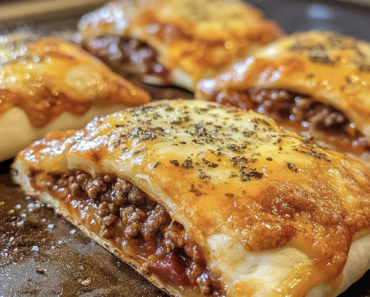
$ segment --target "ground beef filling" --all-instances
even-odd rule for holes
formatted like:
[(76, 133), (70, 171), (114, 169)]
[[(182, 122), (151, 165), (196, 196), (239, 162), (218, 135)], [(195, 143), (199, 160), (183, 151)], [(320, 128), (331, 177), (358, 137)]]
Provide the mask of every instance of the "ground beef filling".
[(169, 81), (169, 71), (158, 62), (156, 50), (146, 43), (136, 39), (130, 38), (126, 38), (110, 35), (106, 35), (88, 39), (82, 42), (82, 47), (94, 55), (108, 62), (112, 62), (119, 65), (137, 65), (146, 69), (143, 69), (144, 74), (154, 75), (167, 82)]
[[(109, 174), (93, 178), (89, 174), (82, 172), (77, 172), (71, 176), (46, 174), (41, 172), (32, 172), (31, 177), (31, 184), (36, 189), (48, 191), (68, 207), (71, 212), (80, 209), (80, 217), (87, 217), (87, 214), (95, 219), (98, 227), (95, 231), (118, 247), (123, 245), (129, 248), (129, 253), (141, 263), (142, 274), (154, 274), (164, 280), (179, 286), (189, 286), (201, 294), (212, 296), (223, 296), (220, 282), (211, 277), (209, 272), (206, 268), (206, 264), (201, 250), (187, 235), (182, 225), (172, 219), (164, 208), (149, 196), (126, 180)], [(92, 224), (88, 229), (92, 230)]]
[(237, 91), (227, 98), (222, 98), (221, 103), (235, 105), (245, 109), (253, 109), (259, 113), (264, 114), (272, 118), (280, 124), (290, 126), (301, 132), (304, 131), (313, 132), (318, 131), (333, 136), (330, 140), (336, 142), (337, 146), (357, 151), (360, 153), (370, 150), (370, 146), (367, 140), (355, 127), (342, 112), (331, 106), (320, 103), (308, 96), (277, 89), (265, 90), (251, 89), (241, 93)]

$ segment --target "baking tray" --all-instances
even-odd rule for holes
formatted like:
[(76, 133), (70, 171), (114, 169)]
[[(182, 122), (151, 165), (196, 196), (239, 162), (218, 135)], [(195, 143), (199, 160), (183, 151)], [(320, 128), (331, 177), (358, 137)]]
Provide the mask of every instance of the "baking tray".
[(56, 1), (54, 0), (29, 0), (27, 1), (8, 1), (1, 6), (0, 15), (0, 20), (9, 20), (17, 18), (20, 19), (20, 18), (24, 19), (35, 18), (49, 20), (54, 17), (61, 17), (74, 16), (82, 13), (88, 9), (93, 9), (105, 2), (104, 0), (81, 0), (83, 1), (69, 0)]
[[(0, 297), (23, 296), (74, 296), (113, 297), (117, 296), (132, 297), (146, 296), (151, 297), (168, 296), (143, 279), (139, 274), (88, 238), (72, 225), (31, 198), (25, 196), (11, 180), (10, 173), (11, 160), (0, 164)], [(370, 41), (370, 8), (333, 1), (251, 0), (250, 2), (264, 11), (266, 16), (277, 21), (287, 33), (312, 29), (330, 30)], [(75, 29), (79, 16), (74, 16), (66, 19), (61, 16), (50, 21), (35, 16), (31, 21), (32, 26), (41, 31), (53, 31), (68, 28)], [(142, 84), (132, 76), (128, 78), (150, 92), (154, 99), (191, 98), (193, 94), (177, 88), (147, 86)], [(370, 271), (349, 288), (341, 297), (359, 297), (370, 296)], [(12, 21), (0, 24), (0, 33), (6, 33), (9, 27), (24, 27), (24, 22)]]

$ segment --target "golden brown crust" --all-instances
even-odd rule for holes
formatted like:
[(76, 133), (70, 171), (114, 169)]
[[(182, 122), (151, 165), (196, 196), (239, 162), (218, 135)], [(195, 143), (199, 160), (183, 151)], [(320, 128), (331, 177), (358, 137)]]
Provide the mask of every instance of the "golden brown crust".
[[(246, 57), (259, 47), (275, 40), (284, 34), (275, 23), (264, 19), (261, 12), (249, 5), (241, 1), (233, 1), (219, 0), (215, 1), (201, 0), (197, 1), (187, 0), (150, 0), (142, 2), (131, 1), (112, 2), (101, 9), (84, 16), (79, 25), (84, 41), (100, 36), (107, 35), (114, 35), (126, 38), (135, 38), (146, 42), (158, 52), (158, 59), (161, 64), (172, 72), (172, 83), (193, 89), (194, 85), (200, 78), (209, 77), (236, 61)], [(180, 70), (192, 83), (179, 80), (174, 70)]]
[(42, 127), (46, 125), (65, 111), (78, 115), (83, 115), (93, 106), (105, 107), (114, 105), (135, 106), (150, 102), (150, 95), (111, 71), (110, 69), (86, 52), (75, 46), (59, 39), (47, 37), (40, 39), (33, 35), (19, 33), (2, 37), (4, 42), (0, 43), (0, 116), (13, 107), (19, 107), (25, 111), (29, 118), (31, 124), (35, 127)]
[[(357, 161), (338, 153), (321, 149), (293, 133), (282, 130), (272, 121), (261, 115), (200, 101), (165, 101), (94, 120), (83, 130), (75, 132), (50, 134), (19, 154), (14, 166), (24, 166), (23, 175), (31, 171), (42, 171), (64, 175), (81, 169), (95, 176), (104, 173), (112, 173), (133, 183), (164, 206), (173, 219), (179, 221), (204, 252), (210, 271), (221, 278), (227, 289), (226, 296), (247, 296), (251, 291), (269, 295), (274, 294), (302, 296), (319, 284), (332, 282), (330, 292), (335, 293), (341, 282), (341, 273), (346, 262), (350, 246), (355, 234), (363, 236), (370, 231), (370, 171)], [(282, 259), (279, 255), (289, 250), (292, 257), (283, 266), (273, 267)], [(265, 268), (267, 272), (276, 270), (267, 286)], [(294, 289), (289, 285), (293, 279), (297, 280)], [(262, 267), (255, 269), (257, 259)]]
[(198, 83), (197, 97), (202, 99), (213, 100), (217, 97), (227, 97), (234, 92), (244, 92), (250, 89), (279, 89), (301, 94), (311, 97), (316, 101), (331, 106), (344, 113), (344, 114), (360, 133), (370, 139), (370, 107), (368, 99), (370, 95), (369, 89), (370, 77), (370, 44), (350, 37), (341, 36), (331, 32), (310, 31), (305, 33), (299, 33), (282, 39), (258, 51), (250, 58), (238, 64), (230, 70), (213, 79), (203, 81)]

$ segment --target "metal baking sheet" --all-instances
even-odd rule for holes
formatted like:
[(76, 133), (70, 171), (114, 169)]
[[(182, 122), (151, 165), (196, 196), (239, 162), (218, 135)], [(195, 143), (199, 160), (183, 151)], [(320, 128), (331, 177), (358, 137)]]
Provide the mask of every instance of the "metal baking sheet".
[[(167, 296), (114, 256), (88, 238), (72, 225), (31, 198), (23, 195), (19, 188), (11, 181), (10, 170), (11, 161), (0, 163), (0, 297), (25, 296), (79, 296), (106, 297), (125, 296), (135, 297), (144, 296), (152, 297)], [(330, 30), (370, 41), (370, 8), (356, 6), (335, 1), (251, 0), (250, 2), (264, 11), (267, 17), (276, 20), (287, 33), (313, 29)], [(133, 77), (128, 77), (135, 83), (150, 92), (154, 99), (191, 98), (193, 94), (177, 88), (147, 86), (142, 84)], [(43, 19), (33, 19), (31, 25), (38, 29), (51, 31), (69, 28), (74, 29), (79, 16), (67, 19), (60, 16), (52, 21)], [(341, 297), (359, 297), (370, 296), (370, 271), (349, 288)], [(16, 19), (0, 25), (0, 33), (6, 33), (9, 27), (21, 27), (25, 24)]]
[(74, 15), (75, 16), (80, 14), (89, 9), (94, 9), (101, 5), (106, 1), (102, 0), (82, 0), (84, 1), (68, 0), (59, 1), (51, 0), (33, 0), (21, 1), (5, 1), (1, 7), (0, 14), (0, 20), (8, 20), (17, 18), (28, 19), (35, 19), (35, 18), (47, 20), (52, 17), (56, 18), (60, 17), (65, 18), (68, 16)]

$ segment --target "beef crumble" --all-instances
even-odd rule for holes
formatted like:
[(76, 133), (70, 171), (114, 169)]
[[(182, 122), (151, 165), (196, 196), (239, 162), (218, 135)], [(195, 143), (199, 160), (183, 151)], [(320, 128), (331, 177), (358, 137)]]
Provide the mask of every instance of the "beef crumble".
[(83, 203), (83, 208), (88, 207), (93, 210), (93, 214), (100, 229), (95, 231), (118, 247), (128, 244), (130, 252), (141, 264), (141, 270), (143, 274), (154, 274), (164, 280), (180, 286), (189, 286), (201, 294), (216, 297), (224, 296), (222, 292), (220, 282), (212, 277), (206, 268), (206, 264), (201, 250), (187, 235), (184, 228), (179, 222), (172, 220), (165, 208), (141, 190), (126, 180), (112, 175), (104, 175), (93, 178), (89, 174), (82, 172), (77, 172), (69, 176), (53, 175), (34, 171), (31, 175), (31, 183), (34, 188), (49, 191), (55, 197), (68, 206)]
[(248, 91), (249, 97), (253, 104), (253, 108), (260, 113), (266, 113), (276, 121), (287, 119), (298, 122), (306, 122), (313, 126), (316, 130), (322, 130), (328, 132), (334, 132), (343, 134), (347, 133), (346, 127), (348, 126), (349, 122), (343, 113), (333, 107), (315, 101), (310, 97), (299, 94), (289, 92), (282, 90), (258, 90), (252, 89)]
[(322, 132), (329, 136), (333, 136), (337, 137), (338, 147), (346, 147), (351, 146), (350, 150), (357, 150), (361, 153), (370, 150), (370, 146), (366, 138), (355, 127), (342, 112), (331, 106), (316, 101), (311, 97), (297, 93), (287, 91), (278, 89), (250, 89), (243, 92), (234, 92), (220, 99), (222, 104), (229, 104), (246, 109), (252, 109), (258, 113), (267, 115), (282, 125), (291, 126), (302, 133), (306, 131), (313, 133), (316, 131)]
[(110, 62), (115, 64), (113, 65), (135, 65), (139, 67), (145, 67), (142, 70), (145, 74), (157, 76), (165, 82), (169, 82), (169, 70), (159, 63), (157, 59), (157, 51), (145, 42), (131, 38), (127, 38), (111, 35), (104, 35), (98, 37), (87, 39), (82, 42), (82, 47), (94, 55), (109, 63)]

